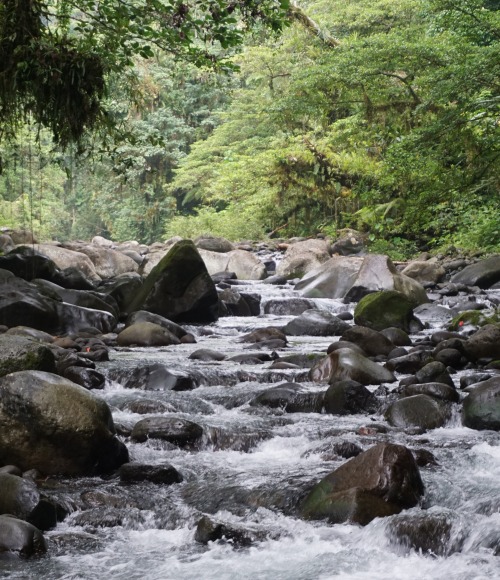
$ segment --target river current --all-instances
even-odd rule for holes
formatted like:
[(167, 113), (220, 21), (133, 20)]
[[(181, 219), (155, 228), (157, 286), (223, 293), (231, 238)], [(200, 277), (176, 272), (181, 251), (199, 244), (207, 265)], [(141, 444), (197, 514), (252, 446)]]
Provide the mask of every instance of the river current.
[[(288, 413), (248, 405), (258, 392), (286, 381), (299, 382), (314, 392), (327, 387), (307, 382), (307, 369), (271, 370), (269, 361), (260, 365), (231, 362), (204, 362), (187, 359), (195, 349), (208, 348), (230, 355), (248, 353), (252, 346), (237, 340), (244, 334), (259, 327), (285, 325), (293, 316), (262, 315), (258, 317), (226, 317), (210, 327), (188, 327), (196, 335), (197, 343), (154, 349), (111, 350), (109, 363), (100, 363), (99, 369), (106, 373), (115, 368), (127, 369), (157, 361), (171, 370), (197, 376), (198, 387), (189, 391), (149, 391), (127, 388), (111, 380), (99, 394), (110, 404), (116, 424), (131, 426), (147, 415), (126, 411), (128, 401), (144, 398), (168, 405), (165, 414), (186, 418), (203, 426), (203, 443), (195, 450), (182, 450), (152, 439), (142, 444), (125, 439), (132, 461), (151, 464), (171, 463), (182, 474), (184, 482), (168, 486), (145, 483), (122, 485), (117, 478), (92, 478), (47, 481), (44, 491), (66, 505), (71, 514), (53, 530), (45, 534), (49, 545), (48, 555), (38, 560), (11, 560), (0, 562), (0, 578), (31, 579), (89, 580), (97, 577), (125, 580), (201, 579), (206, 580), (305, 580), (339, 578), (343, 580), (477, 580), (500, 578), (500, 537), (500, 434), (492, 431), (477, 431), (462, 427), (458, 410), (446, 426), (420, 435), (410, 435), (389, 428), (381, 416), (354, 415), (342, 417), (317, 413)], [(377, 519), (364, 527), (299, 520), (293, 508), (314, 483), (346, 461), (332, 453), (332, 446), (344, 440), (367, 449), (379, 441), (389, 441), (433, 452), (438, 464), (420, 468), (426, 491), (422, 505), (410, 511), (446, 514), (452, 523), (449, 545), (438, 555), (422, 554), (396, 541), (388, 530), (389, 518)], [(228, 540), (203, 545), (194, 540), (197, 523), (203, 515), (247, 531), (254, 539), (248, 546), (239, 546)], [(290, 337), (288, 349), (280, 354), (324, 352), (335, 337)], [(291, 288), (252, 283), (237, 288), (262, 296), (262, 308), (269, 299), (289, 300), (297, 296)], [(336, 313), (350, 308), (338, 301), (320, 300), (316, 305)], [(375, 424), (386, 426), (386, 433), (363, 428)]]

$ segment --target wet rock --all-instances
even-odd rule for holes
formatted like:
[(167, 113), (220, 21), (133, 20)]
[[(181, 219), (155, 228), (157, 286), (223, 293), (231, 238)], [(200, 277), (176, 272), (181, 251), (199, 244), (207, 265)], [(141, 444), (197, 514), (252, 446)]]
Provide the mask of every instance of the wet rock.
[(349, 230), (335, 241), (332, 246), (331, 251), (332, 254), (338, 254), (342, 256), (348, 256), (360, 254), (364, 251), (364, 245), (366, 241), (366, 235), (354, 230)]
[(170, 371), (163, 365), (159, 363), (151, 363), (129, 368), (122, 368), (122, 366), (112, 367), (107, 370), (107, 376), (109, 380), (115, 381), (122, 385), (124, 388), (137, 389), (149, 391), (159, 391), (172, 390), (177, 391), (192, 390), (197, 386), (197, 382), (193, 377), (178, 373), (174, 373)]
[(473, 361), (477, 361), (481, 359), (500, 359), (500, 324), (488, 324), (480, 329), (467, 339), (464, 345), (464, 348), (466, 356)]
[(372, 413), (377, 410), (378, 404), (376, 397), (363, 385), (353, 380), (342, 380), (331, 384), (324, 396), (324, 407), (326, 412), (337, 415), (344, 415), (362, 413)]
[(180, 344), (180, 340), (167, 329), (157, 324), (149, 322), (138, 322), (126, 328), (117, 335), (117, 344), (120, 346), (130, 346), (134, 345), (143, 347), (176, 345)]
[(81, 386), (88, 390), (97, 389), (104, 389), (105, 383), (105, 376), (101, 373), (93, 369), (81, 367), (82, 366), (69, 366), (63, 371), (62, 376), (76, 384)]
[(402, 429), (407, 429), (416, 428), (424, 431), (441, 427), (447, 422), (451, 414), (449, 405), (437, 400), (436, 398), (423, 394), (418, 394), (401, 399), (391, 404), (385, 413), (385, 417), (390, 425)]
[(218, 298), (215, 286), (200, 255), (191, 240), (182, 240), (174, 245), (170, 250), (153, 269), (146, 279), (143, 286), (134, 300), (127, 308), (129, 312), (144, 310), (160, 315), (175, 322), (190, 322), (207, 323), (214, 322), (218, 317)]
[(170, 417), (160, 416), (158, 417), (149, 417), (141, 420), (134, 426), (131, 437), (134, 441), (143, 442), (150, 438), (163, 440), (182, 447), (190, 446), (197, 442), (202, 437), (203, 433), (202, 427), (195, 423), (187, 420), (175, 417)]
[(25, 246), (20, 246), (0, 257), (0, 268), (10, 272), (15, 276), (30, 281), (36, 278), (46, 279), (55, 282), (60, 274), (60, 270), (50, 257), (32, 248)]
[(0, 442), (0, 462), (17, 464), (23, 470), (34, 468), (46, 474), (84, 475), (111, 471), (128, 460), (128, 453), (124, 445), (115, 438), (113, 422), (109, 408), (106, 403), (85, 389), (59, 376), (39, 371), (22, 371), (0, 378), (0, 422), (3, 426), (3, 433)]
[(350, 342), (343, 340), (338, 341), (330, 344), (327, 349), (327, 354), (331, 353), (338, 350), (347, 348), (352, 350), (364, 356), (367, 354), (364, 351), (360, 346)]
[(452, 553), (460, 550), (464, 538), (460, 535), (453, 537), (453, 523), (456, 518), (452, 513), (429, 512), (424, 512), (398, 515), (388, 521), (386, 532), (391, 542), (396, 544), (407, 550), (414, 550), (420, 553), (436, 556), (448, 556)]
[(217, 351), (209, 349), (198, 349), (189, 355), (188, 359), (194, 360), (198, 360), (206, 362), (213, 361), (221, 361), (226, 359), (226, 355)]
[(451, 367), (454, 369), (459, 369), (466, 365), (467, 360), (463, 356), (460, 351), (450, 348), (443, 348), (434, 354), (434, 358), (437, 362), (441, 362), (443, 364), (447, 367)]
[(219, 299), (221, 302), (223, 307), (219, 312), (219, 316), (252, 316), (251, 309), (243, 296), (235, 290), (231, 288), (228, 288), (219, 293)]
[(388, 443), (380, 443), (345, 463), (318, 483), (300, 505), (300, 514), (307, 519), (326, 519), (331, 523), (351, 522), (365, 525), (376, 517), (381, 517), (397, 513), (403, 509), (415, 506), (425, 491), (417, 465), (410, 451), (405, 447)]
[(3, 553), (13, 553), (25, 557), (41, 556), (47, 552), (47, 545), (42, 533), (33, 525), (21, 520), (8, 515), (0, 515), (0, 555)]
[(31, 481), (10, 473), (0, 473), (0, 515), (9, 514), (24, 520), (28, 519), (39, 503), (40, 501), (40, 495), (35, 484)]
[(460, 377), (460, 389), (466, 389), (470, 386), (488, 380), (493, 376), (489, 373), (476, 373), (469, 375), (464, 375)]
[(314, 309), (315, 306), (313, 301), (303, 298), (282, 299), (274, 298), (266, 302), (263, 310), (265, 314), (271, 314), (281, 316), (291, 315), (296, 316), (301, 314), (307, 310)]
[(368, 327), (380, 331), (389, 327), (396, 327), (408, 332), (420, 327), (418, 322), (413, 315), (413, 309), (417, 304), (399, 292), (391, 291), (382, 291), (369, 294), (363, 297), (356, 306), (354, 313), (354, 320), (355, 324)]
[(347, 329), (341, 335), (340, 340), (350, 342), (356, 344), (361, 347), (364, 352), (369, 356), (384, 355), (388, 355), (394, 347), (393, 343), (385, 336), (379, 332), (368, 327), (358, 326), (355, 325)]
[(428, 363), (416, 372), (415, 376), (417, 383), (443, 383), (448, 385), (454, 389), (454, 384), (452, 379), (443, 362), (433, 361)]
[(110, 296), (114, 299), (120, 311), (124, 313), (126, 305), (132, 301), (143, 285), (143, 279), (138, 273), (127, 273), (112, 279), (101, 282), (99, 286), (99, 291)]
[(129, 401), (119, 407), (123, 410), (127, 410), (133, 413), (142, 414), (163, 413), (176, 411), (175, 407), (171, 404), (156, 400), (142, 398), (131, 401)]
[(264, 406), (272, 408), (280, 408), (289, 413), (300, 412), (320, 412), (323, 405), (323, 394), (315, 392), (308, 392), (302, 385), (294, 383), (285, 383), (268, 389), (258, 394), (255, 398), (250, 401), (250, 406)]
[(55, 372), (55, 358), (53, 352), (47, 345), (31, 339), (19, 336), (3, 334), (0, 337), (0, 376), (4, 376), (10, 373), (25, 370), (40, 370), (50, 372)]
[(149, 322), (161, 326), (169, 331), (179, 339), (183, 339), (188, 334), (186, 330), (181, 326), (172, 321), (167, 319), (163, 316), (142, 310), (140, 310), (132, 313), (128, 316), (125, 323), (125, 327), (128, 327), (140, 322)]
[(286, 345), (287, 339), (286, 335), (281, 329), (273, 327), (268, 327), (266, 328), (258, 329), (247, 334), (241, 337), (240, 340), (242, 342), (255, 343), (259, 343), (266, 342), (270, 340), (276, 340), (283, 341)]
[(455, 403), (459, 402), (460, 398), (458, 393), (455, 388), (443, 383), (433, 382), (435, 383), (416, 384), (408, 385), (396, 390), (396, 391), (404, 397), (410, 397), (415, 395), (424, 394), (435, 398), (442, 401), (447, 401)]
[(497, 375), (480, 383), (475, 387), (468, 387), (472, 389), (463, 403), (463, 424), (467, 427), (474, 429), (481, 430), (492, 429), (490, 430), (500, 431), (500, 376)]
[(194, 537), (195, 541), (202, 544), (206, 544), (217, 541), (225, 541), (237, 547), (246, 547), (250, 546), (256, 542), (266, 539), (266, 534), (262, 532), (259, 534), (255, 532), (229, 524), (218, 522), (204, 515), (198, 522)]
[(395, 358), (391, 358), (385, 363), (385, 367), (392, 372), (403, 373), (415, 373), (426, 365), (431, 358), (429, 353), (423, 351), (418, 352), (414, 352)]
[(12, 327), (5, 331), (5, 335), (10, 336), (22, 336), (28, 338), (30, 338), (35, 341), (50, 344), (54, 342), (54, 337), (51, 335), (43, 331), (24, 326), (18, 326), (16, 327)]
[(383, 367), (350, 349), (341, 349), (333, 352), (318, 363), (310, 372), (309, 376), (311, 381), (318, 382), (322, 382), (327, 381), (331, 384), (345, 380), (351, 380), (356, 381), (364, 385), (374, 385), (389, 382), (394, 382), (396, 379), (392, 373)]
[(171, 464), (153, 465), (144, 464), (135, 462), (126, 464), (121, 466), (118, 472), (121, 483), (134, 483), (146, 481), (157, 484), (168, 485), (183, 482), (183, 477)]
[(379, 332), (391, 341), (393, 345), (398, 346), (411, 346), (411, 340), (407, 333), (403, 329), (393, 327), (389, 327), (382, 330)]
[(433, 453), (425, 449), (411, 449), (412, 453), (418, 466), (421, 467), (425, 467), (429, 465), (438, 465), (437, 460)]
[(343, 333), (349, 326), (348, 324), (329, 312), (320, 310), (312, 309), (304, 312), (299, 316), (286, 324), (283, 330), (286, 335), (293, 336), (337, 336)]
[(462, 271), (454, 275), (451, 280), (454, 284), (464, 284), (468, 286), (478, 286), (481, 288), (489, 288), (496, 283), (500, 281), (500, 255), (495, 255), (465, 267)]

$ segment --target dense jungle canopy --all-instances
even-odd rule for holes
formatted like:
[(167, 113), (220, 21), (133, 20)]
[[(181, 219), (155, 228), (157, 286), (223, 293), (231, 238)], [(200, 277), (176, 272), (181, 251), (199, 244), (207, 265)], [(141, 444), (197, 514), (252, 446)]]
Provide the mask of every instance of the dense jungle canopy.
[(209, 232), (234, 239), (335, 233), (349, 226), (366, 232), (374, 250), (404, 257), (422, 249), (435, 249), (452, 244), (471, 249), (500, 250), (499, 198), (500, 194), (500, 1), (491, 0), (313, 0), (291, 3), (285, 0), (27, 0), (4, 0), (0, 7), (0, 222), (6, 226), (31, 226), (40, 238), (88, 238), (100, 233), (116, 240), (133, 239), (148, 243), (176, 234), (188, 236)]

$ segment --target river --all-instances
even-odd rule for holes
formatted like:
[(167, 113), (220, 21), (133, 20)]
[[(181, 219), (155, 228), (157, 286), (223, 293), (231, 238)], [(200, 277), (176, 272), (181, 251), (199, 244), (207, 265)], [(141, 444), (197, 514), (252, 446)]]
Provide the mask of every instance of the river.
[[(245, 353), (248, 345), (237, 341), (241, 335), (257, 328), (287, 323), (292, 316), (263, 315), (250, 318), (228, 317), (209, 327), (187, 328), (197, 335), (197, 343), (154, 349), (111, 350), (109, 362), (98, 365), (106, 373), (117, 367), (124, 370), (155, 362), (196, 377), (199, 387), (189, 391), (143, 391), (109, 381), (104, 391), (99, 392), (111, 406), (116, 424), (130, 427), (146, 415), (127, 411), (127, 403), (142, 398), (166, 404), (166, 414), (190, 419), (203, 427), (203, 441), (196, 449), (183, 450), (153, 439), (141, 444), (125, 439), (133, 461), (152, 464), (170, 463), (182, 473), (184, 482), (168, 486), (145, 483), (126, 485), (113, 478), (52, 479), (45, 482), (44, 491), (68, 507), (70, 515), (47, 535), (49, 554), (38, 560), (8, 560), (0, 562), (0, 578), (90, 580), (99, 577), (128, 580), (200, 579), (303, 580), (339, 578), (346, 580), (489, 579), (500, 578), (500, 523), (500, 434), (492, 431), (477, 431), (462, 427), (458, 410), (446, 426), (420, 435), (409, 435), (389, 428), (381, 416), (354, 415), (343, 417), (317, 413), (289, 413), (248, 405), (258, 392), (285, 381), (298, 381), (313, 392), (326, 387), (307, 382), (307, 370), (269, 370), (270, 361), (260, 365), (231, 362), (204, 362), (187, 359), (194, 350), (206, 347), (229, 355)], [(312, 484), (347, 460), (332, 452), (333, 445), (345, 440), (366, 449), (380, 441), (389, 441), (433, 452), (438, 464), (420, 468), (425, 487), (424, 503), (410, 513), (444, 514), (452, 524), (449, 538), (440, 555), (422, 554), (395, 540), (389, 529), (390, 518), (376, 519), (365, 527), (302, 521), (293, 509)], [(221, 541), (203, 545), (194, 540), (196, 525), (203, 515), (243, 530), (253, 539), (248, 546)], [(292, 337), (285, 354), (323, 352), (334, 337)], [(293, 289), (251, 282), (240, 288), (262, 296), (262, 306), (270, 299), (291, 300), (295, 295)], [(322, 301), (317, 304), (335, 313), (350, 308), (339, 301)], [(386, 426), (378, 431), (359, 429), (372, 425)]]

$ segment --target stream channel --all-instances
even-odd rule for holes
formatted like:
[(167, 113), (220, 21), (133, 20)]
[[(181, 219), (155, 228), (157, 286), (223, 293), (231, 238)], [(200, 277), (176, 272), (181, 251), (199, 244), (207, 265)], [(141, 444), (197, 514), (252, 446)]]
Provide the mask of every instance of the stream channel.
[[(225, 317), (209, 327), (184, 327), (195, 334), (198, 343), (159, 348), (111, 349), (109, 362), (98, 364), (104, 374), (115, 368), (126, 369), (157, 362), (171, 370), (195, 377), (200, 386), (188, 391), (130, 389), (110, 380), (99, 394), (110, 404), (116, 424), (130, 427), (148, 415), (126, 411), (127, 402), (143, 398), (162, 403), (165, 414), (189, 419), (203, 427), (202, 443), (188, 451), (154, 439), (139, 444), (124, 438), (133, 461), (151, 464), (171, 463), (183, 476), (183, 482), (170, 485), (147, 483), (123, 484), (115, 477), (48, 480), (42, 490), (66, 506), (71, 514), (46, 536), (50, 548), (42, 559), (5, 561), (0, 564), (0, 578), (87, 580), (97, 578), (133, 580), (188, 579), (248, 579), (299, 580), (340, 578), (344, 580), (491, 579), (500, 577), (500, 521), (500, 433), (463, 428), (458, 411), (445, 427), (414, 436), (388, 427), (382, 416), (353, 415), (341, 417), (322, 413), (285, 413), (281, 410), (248, 405), (258, 393), (283, 382), (299, 382), (312, 391), (326, 390), (326, 386), (307, 382), (307, 369), (271, 370), (269, 361), (261, 365), (192, 360), (187, 357), (197, 349), (208, 348), (231, 356), (257, 350), (237, 339), (247, 332), (266, 326), (282, 326), (294, 316), (261, 315), (257, 317)], [(421, 506), (409, 511), (448, 514), (452, 525), (449, 545), (439, 556), (419, 553), (396, 541), (387, 529), (390, 518), (376, 519), (366, 526), (303, 521), (297, 516), (296, 505), (314, 483), (346, 461), (332, 451), (334, 445), (345, 440), (366, 449), (383, 440), (433, 452), (438, 464), (420, 468), (426, 492)], [(203, 515), (237, 528), (243, 528), (253, 539), (250, 545), (238, 546), (229, 540), (201, 544), (194, 539), (197, 523)], [(268, 300), (281, 300), (286, 313), (286, 302), (298, 297), (291, 286), (275, 286), (251, 282), (239, 284), (236, 289), (261, 295), (261, 313)], [(285, 354), (324, 352), (335, 337), (290, 337)], [(355, 307), (335, 300), (317, 300), (317, 306), (337, 313)], [(360, 428), (373, 424), (386, 425), (385, 433)]]

